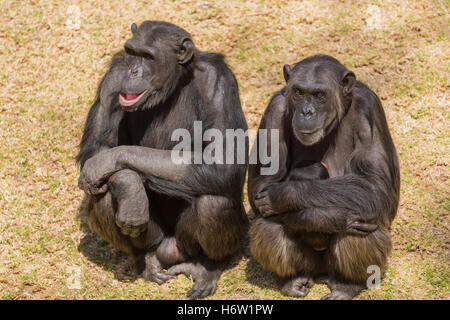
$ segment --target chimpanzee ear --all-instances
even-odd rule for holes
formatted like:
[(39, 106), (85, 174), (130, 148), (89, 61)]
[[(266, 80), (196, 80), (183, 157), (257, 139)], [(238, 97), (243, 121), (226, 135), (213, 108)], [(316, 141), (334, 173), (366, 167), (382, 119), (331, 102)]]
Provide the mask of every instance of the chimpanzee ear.
[(290, 76), (291, 70), (292, 70), (290, 65), (286, 64), (285, 66), (284, 64), (283, 70), (283, 74), (286, 82), (288, 82)]
[(352, 91), (356, 82), (356, 78), (355, 74), (351, 71), (350, 70), (346, 70), (343, 74), (343, 75), (342, 79), (340, 83), (342, 88), (343, 95), (345, 96), (349, 95)]
[(138, 29), (137, 25), (134, 23), (131, 25), (131, 30), (133, 35), (136, 35), (136, 33)]
[(194, 54), (195, 48), (193, 41), (189, 38), (185, 38), (179, 46), (178, 56), (178, 60), (179, 64), (185, 64), (190, 61)]

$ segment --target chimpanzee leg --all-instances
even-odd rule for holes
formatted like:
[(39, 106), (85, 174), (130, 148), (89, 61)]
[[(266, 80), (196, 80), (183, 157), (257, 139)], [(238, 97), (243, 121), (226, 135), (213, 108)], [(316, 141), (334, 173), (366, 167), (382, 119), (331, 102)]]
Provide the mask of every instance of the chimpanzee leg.
[(364, 237), (345, 235), (337, 235), (332, 241), (330, 249), (327, 251), (326, 260), (329, 268), (327, 277), (322, 278), (317, 281), (322, 282), (328, 285), (332, 292), (322, 298), (324, 299), (351, 299), (363, 290), (367, 288), (367, 280), (370, 275), (368, 268), (370, 266), (375, 266), (379, 268), (381, 277), (384, 273), (388, 255), (392, 247), (389, 232), (380, 228)]
[(284, 225), (278, 222), (263, 218), (258, 218), (253, 223), (250, 229), (250, 250), (257, 261), (266, 269), (275, 273), (284, 279), (284, 284), (281, 291), (288, 296), (301, 297), (306, 296), (313, 285), (313, 276), (321, 270), (322, 253), (315, 251), (310, 247), (302, 244), (300, 240), (296, 237), (289, 235)]
[(87, 219), (90, 229), (95, 232), (116, 248), (130, 255), (135, 255), (136, 249), (133, 245), (129, 236), (126, 236), (120, 232), (120, 228), (116, 225), (116, 214), (115, 209), (116, 205), (114, 203), (112, 194), (110, 192), (106, 192), (105, 194), (93, 196), (89, 196), (89, 202)]
[(122, 234), (135, 238), (139, 236), (147, 228), (149, 220), (149, 201), (142, 181), (138, 173), (128, 169), (118, 171), (118, 172), (111, 176), (108, 182), (108, 186), (111, 193), (117, 204), (116, 217), (116, 223)]
[(109, 191), (102, 195), (95, 196), (91, 196), (90, 201), (90, 208), (88, 218), (88, 223), (90, 228), (115, 247), (132, 256), (135, 261), (138, 274), (148, 280), (161, 283), (171, 277), (162, 272), (162, 267), (156, 256), (155, 252), (164, 237), (163, 231), (160, 227), (154, 220), (150, 212), (148, 198), (140, 177), (136, 172), (126, 169), (118, 172), (111, 176), (108, 182)]
[(232, 255), (238, 251), (248, 229), (248, 220), (242, 204), (222, 196), (203, 195), (194, 200), (191, 207), (182, 213), (176, 226), (176, 242), (186, 258), (191, 258), (190, 262), (186, 262), (174, 265), (167, 273), (175, 275), (182, 273), (193, 277), (195, 283), (193, 287), (188, 293), (188, 297), (193, 299), (207, 296), (214, 293), (225, 263)]

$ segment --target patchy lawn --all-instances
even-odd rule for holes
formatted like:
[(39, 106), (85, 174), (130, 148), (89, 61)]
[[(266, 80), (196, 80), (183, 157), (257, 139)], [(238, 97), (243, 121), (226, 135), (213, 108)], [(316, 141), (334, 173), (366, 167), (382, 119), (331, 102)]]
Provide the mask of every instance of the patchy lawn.
[[(74, 161), (84, 122), (98, 83), (105, 71), (108, 61), (130, 35), (130, 23), (154, 19), (169, 21), (189, 30), (199, 49), (224, 53), (238, 80), (243, 108), (250, 127), (256, 128), (271, 95), (283, 85), (282, 66), (316, 53), (325, 53), (335, 56), (380, 95), (400, 158), (402, 182), (401, 203), (392, 230), (394, 249), (389, 262), (388, 274), (380, 288), (366, 291), (358, 299), (446, 299), (450, 298), (449, 237), (450, 188), (449, 183), (450, 138), (449, 77), (449, 1), (402, 1), (245, 1), (143, 1), (129, 0), (96, 2), (70, 1), (78, 10), (56, 1), (16, 1), (4, 0), (0, 9), (0, 172), (0, 299), (184, 299), (192, 281), (181, 275), (161, 286), (141, 280), (126, 279), (131, 261), (88, 230), (79, 214), (83, 193), (76, 187), (79, 170)], [(256, 261), (244, 255), (225, 272), (212, 299), (282, 299), (275, 277), (261, 269)], [(80, 289), (69, 289), (68, 282), (75, 273), (73, 267), (79, 268), (81, 277)], [(306, 299), (317, 299), (328, 291), (325, 286), (316, 285)], [(76, 21), (79, 12), (80, 28), (71, 27)]]

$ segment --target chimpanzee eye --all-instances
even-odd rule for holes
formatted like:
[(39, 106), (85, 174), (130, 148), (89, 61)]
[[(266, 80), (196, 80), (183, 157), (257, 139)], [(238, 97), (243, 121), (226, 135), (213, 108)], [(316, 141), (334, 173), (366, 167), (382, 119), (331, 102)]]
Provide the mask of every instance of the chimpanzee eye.
[(150, 54), (145, 54), (143, 55), (145, 60), (154, 60), (154, 57)]
[(295, 93), (298, 97), (299, 96), (303, 95), (303, 92), (299, 89), (295, 89)]
[(315, 96), (319, 99), (321, 99), (325, 98), (325, 94), (322, 92), (317, 92)]
[(125, 47), (125, 52), (129, 55), (134, 56), (135, 54), (135, 52), (129, 48)]

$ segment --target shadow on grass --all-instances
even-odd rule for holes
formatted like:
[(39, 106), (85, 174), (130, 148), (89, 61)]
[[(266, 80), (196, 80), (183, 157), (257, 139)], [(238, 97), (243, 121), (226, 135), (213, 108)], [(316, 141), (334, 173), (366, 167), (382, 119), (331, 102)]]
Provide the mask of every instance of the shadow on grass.
[(138, 278), (134, 266), (132, 259), (127, 255), (119, 250), (114, 248), (89, 228), (87, 222), (87, 214), (88, 202), (87, 197), (84, 197), (80, 206), (78, 216), (80, 223), (80, 228), (83, 233), (83, 237), (81, 238), (77, 248), (88, 260), (102, 267), (106, 271), (114, 273), (114, 277), (118, 280), (127, 282), (134, 281)]
[(264, 270), (261, 266), (253, 257), (249, 257), (249, 260), (247, 264), (245, 269), (247, 281), (251, 284), (256, 286), (262, 289), (268, 289), (279, 290), (280, 286), (280, 279), (274, 274), (268, 271)]

